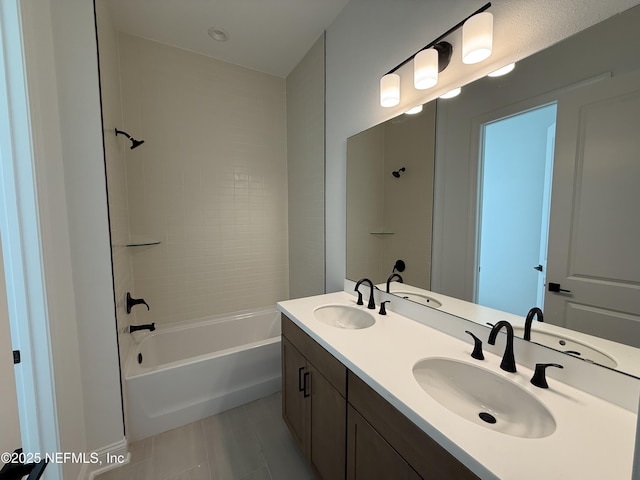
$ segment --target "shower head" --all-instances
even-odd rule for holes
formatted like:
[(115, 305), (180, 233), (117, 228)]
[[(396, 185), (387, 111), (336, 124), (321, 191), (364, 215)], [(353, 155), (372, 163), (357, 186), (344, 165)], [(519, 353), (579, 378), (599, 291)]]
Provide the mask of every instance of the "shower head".
[(392, 174), (395, 178), (400, 178), (400, 173), (406, 171), (406, 169), (407, 168), (403, 167), (396, 171), (393, 171)]
[(127, 133), (116, 128), (115, 130), (115, 134), (116, 136), (120, 134), (121, 134), (125, 136), (131, 141), (132, 145), (131, 145), (130, 149), (133, 149), (139, 146), (144, 143), (144, 140), (137, 140)]
[(133, 149), (139, 146), (144, 143), (144, 140), (137, 140), (133, 138), (131, 138), (132, 145), (131, 145), (130, 149)]

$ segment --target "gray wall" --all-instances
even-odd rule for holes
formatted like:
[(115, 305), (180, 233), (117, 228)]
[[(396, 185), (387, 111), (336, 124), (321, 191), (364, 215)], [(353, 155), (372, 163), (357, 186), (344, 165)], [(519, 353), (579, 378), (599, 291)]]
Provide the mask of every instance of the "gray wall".
[(325, 51), (323, 34), (316, 42), (307, 54), (286, 79), (287, 111), (287, 155), (288, 201), (289, 257), (289, 298), (296, 298), (324, 293), (325, 264), (324, 231), (325, 214), (324, 205), (325, 181), (324, 160), (324, 73)]

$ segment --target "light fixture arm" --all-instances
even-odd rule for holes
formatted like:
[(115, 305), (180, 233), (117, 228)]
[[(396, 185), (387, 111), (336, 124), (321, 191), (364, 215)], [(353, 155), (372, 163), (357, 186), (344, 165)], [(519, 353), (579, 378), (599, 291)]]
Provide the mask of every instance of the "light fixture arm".
[(421, 49), (387, 72), (387, 75), (395, 72), (408, 63), (419, 53), (422, 51), (432, 47), (438, 51), (439, 61), (439, 72), (445, 69), (450, 60), (452, 52), (452, 45), (447, 42), (442, 42), (442, 40), (455, 31), (461, 28), (466, 21), (472, 17), (487, 10), (491, 7), (491, 3), (489, 2), (484, 5), (461, 21)]

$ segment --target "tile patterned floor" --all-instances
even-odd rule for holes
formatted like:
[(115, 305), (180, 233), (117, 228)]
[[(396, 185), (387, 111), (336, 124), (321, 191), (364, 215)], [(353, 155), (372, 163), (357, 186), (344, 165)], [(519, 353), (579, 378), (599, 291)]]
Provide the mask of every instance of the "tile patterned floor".
[(131, 463), (98, 476), (95, 480), (311, 480), (316, 478), (311, 468), (303, 457), (281, 418), (281, 394), (278, 393), (191, 424), (130, 444)]

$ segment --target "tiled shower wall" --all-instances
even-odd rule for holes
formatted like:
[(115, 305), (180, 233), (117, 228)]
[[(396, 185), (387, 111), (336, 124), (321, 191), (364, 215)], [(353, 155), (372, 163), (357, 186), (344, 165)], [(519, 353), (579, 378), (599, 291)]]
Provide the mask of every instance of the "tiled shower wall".
[(134, 283), (132, 293), (134, 297), (143, 297), (152, 308), (148, 313), (144, 306), (134, 307), (138, 322), (167, 323), (274, 304), (288, 296), (286, 131), (284, 79), (254, 71), (158, 43), (120, 33), (118, 37), (122, 95), (123, 126), (132, 136), (146, 140), (143, 145), (126, 153), (126, 175), (130, 235), (132, 239), (161, 241), (159, 245), (128, 248), (132, 259)]

